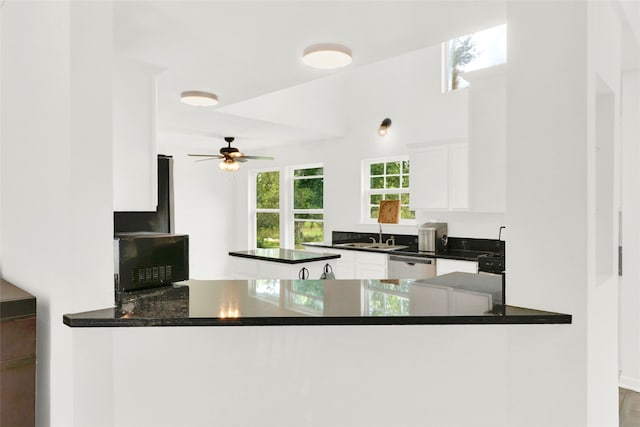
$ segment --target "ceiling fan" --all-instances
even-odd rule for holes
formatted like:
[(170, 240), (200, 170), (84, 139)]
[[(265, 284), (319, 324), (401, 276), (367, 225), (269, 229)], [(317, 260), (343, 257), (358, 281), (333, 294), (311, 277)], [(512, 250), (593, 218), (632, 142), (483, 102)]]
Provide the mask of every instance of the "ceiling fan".
[(246, 155), (238, 150), (236, 147), (231, 147), (231, 143), (236, 139), (233, 137), (224, 137), (224, 140), (228, 143), (228, 147), (221, 147), (219, 151), (220, 154), (188, 154), (189, 156), (200, 157), (206, 157), (196, 161), (202, 161), (218, 159), (225, 159), (219, 163), (219, 169), (226, 171), (237, 171), (239, 168), (239, 163), (243, 163), (250, 159), (259, 160), (273, 160), (273, 157), (259, 156), (254, 156)]

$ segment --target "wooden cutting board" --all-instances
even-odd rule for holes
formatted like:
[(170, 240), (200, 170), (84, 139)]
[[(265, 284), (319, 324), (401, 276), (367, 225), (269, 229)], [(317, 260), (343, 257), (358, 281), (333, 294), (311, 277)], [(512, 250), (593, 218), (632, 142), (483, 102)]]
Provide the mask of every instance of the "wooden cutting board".
[(396, 224), (399, 223), (401, 206), (400, 200), (384, 200), (380, 202), (380, 206), (378, 219), (378, 223), (392, 223)]

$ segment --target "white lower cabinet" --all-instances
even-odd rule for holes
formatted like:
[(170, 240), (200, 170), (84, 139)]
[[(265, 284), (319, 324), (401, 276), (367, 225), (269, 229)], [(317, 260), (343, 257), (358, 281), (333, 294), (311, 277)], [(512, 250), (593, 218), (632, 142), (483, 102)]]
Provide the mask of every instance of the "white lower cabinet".
[(307, 279), (319, 279), (323, 271), (326, 264), (329, 264), (334, 271), (336, 270), (335, 259), (292, 264), (230, 256), (229, 265), (230, 276), (234, 279), (297, 279), (301, 278), (301, 269), (306, 268), (308, 272)]
[(436, 263), (436, 274), (438, 276), (454, 272), (478, 273), (478, 265), (477, 261), (471, 261), (457, 260), (437, 258)]
[(354, 251), (355, 253), (355, 279), (387, 279), (387, 254)]
[(361, 251), (333, 249), (334, 248), (308, 247), (305, 250), (316, 253), (330, 253), (341, 254), (340, 258), (330, 261), (335, 261), (334, 273), (337, 279), (383, 279), (387, 278), (387, 254)]

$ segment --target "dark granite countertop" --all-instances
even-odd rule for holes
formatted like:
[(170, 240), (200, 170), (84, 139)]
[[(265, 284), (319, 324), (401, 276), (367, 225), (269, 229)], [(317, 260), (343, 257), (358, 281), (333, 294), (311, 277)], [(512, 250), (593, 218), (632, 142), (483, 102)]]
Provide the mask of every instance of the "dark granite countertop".
[(5, 279), (0, 279), (0, 320), (5, 320), (10, 318), (36, 315), (36, 298), (27, 292), (4, 280)]
[(115, 307), (100, 310), (63, 315), (63, 322), (70, 327), (178, 326), (353, 325), (469, 324), (502, 324), (571, 323), (571, 315), (502, 305), (502, 276), (465, 273), (451, 273), (429, 279), (411, 280), (192, 280), (148, 291), (130, 293)]
[(410, 246), (406, 248), (390, 251), (382, 251), (373, 249), (353, 247), (347, 247), (325, 242), (319, 243), (303, 243), (304, 246), (326, 248), (341, 250), (360, 251), (402, 255), (426, 258), (436, 258), (470, 261), (477, 261), (478, 256), (493, 253), (489, 251), (463, 250), (452, 250), (444, 252), (437, 252), (433, 253), (423, 252), (419, 252), (415, 246)]
[(242, 251), (232, 251), (228, 254), (232, 256), (262, 260), (290, 264), (295, 264), (332, 259), (340, 258), (340, 254), (330, 254), (332, 253), (321, 254), (287, 249), (273, 248), (267, 248), (263, 249), (257, 249)]

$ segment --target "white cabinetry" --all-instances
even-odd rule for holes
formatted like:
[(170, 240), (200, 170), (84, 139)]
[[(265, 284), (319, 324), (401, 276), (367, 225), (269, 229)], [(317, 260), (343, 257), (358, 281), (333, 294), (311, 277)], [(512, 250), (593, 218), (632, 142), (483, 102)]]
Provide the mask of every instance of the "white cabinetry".
[(438, 258), (436, 261), (436, 274), (438, 276), (454, 272), (478, 273), (478, 263), (474, 261), (455, 260)]
[(500, 65), (488, 68), (465, 73), (465, 79), (471, 83), (468, 89), (468, 128), (470, 189), (469, 194), (469, 210), (483, 212), (504, 212), (505, 208), (506, 178), (506, 106), (505, 65)]
[(155, 211), (157, 207), (157, 167), (156, 122), (157, 99), (156, 92), (156, 77), (161, 69), (150, 65), (125, 59), (119, 58), (114, 61), (113, 74), (113, 195), (115, 211)]
[(316, 253), (332, 253), (341, 254), (340, 258), (336, 260), (334, 271), (336, 279), (383, 279), (387, 278), (387, 254), (363, 251), (345, 250), (307, 246), (305, 250)]
[(319, 279), (323, 271), (326, 264), (328, 264), (336, 271), (335, 263), (336, 259), (332, 259), (301, 263), (292, 264), (230, 256), (229, 264), (230, 278), (237, 279), (299, 279), (301, 269), (306, 268), (308, 272), (307, 279)]
[(443, 144), (424, 146), (413, 146), (410, 155), (410, 165), (411, 209), (446, 210), (462, 210), (468, 208), (468, 145), (464, 143), (448, 143)]

